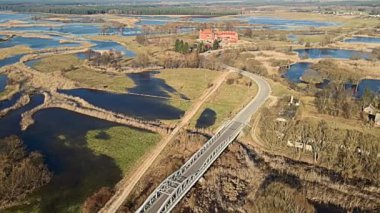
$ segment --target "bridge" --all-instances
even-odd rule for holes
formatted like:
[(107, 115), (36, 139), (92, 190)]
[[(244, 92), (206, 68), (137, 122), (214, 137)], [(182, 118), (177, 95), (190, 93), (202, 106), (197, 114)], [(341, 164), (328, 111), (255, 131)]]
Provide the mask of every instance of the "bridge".
[(230, 121), (223, 125), (216, 135), (215, 135), (196, 152), (183, 166), (168, 177), (154, 190), (143, 204), (137, 211), (139, 213), (159, 213), (170, 212), (176, 205), (196, 183), (203, 175), (212, 164), (221, 154), (238, 136), (243, 129), (249, 122), (251, 117), (266, 100), (269, 96), (271, 91), (269, 84), (261, 77), (257, 75), (231, 67), (225, 65), (225, 68), (235, 72), (238, 72), (256, 82), (258, 86), (258, 92), (255, 98), (247, 105)]

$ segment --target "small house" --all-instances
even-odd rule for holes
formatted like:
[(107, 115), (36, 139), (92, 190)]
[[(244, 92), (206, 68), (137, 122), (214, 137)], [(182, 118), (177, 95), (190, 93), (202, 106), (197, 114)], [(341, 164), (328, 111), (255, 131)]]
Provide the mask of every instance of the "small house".
[(374, 123), (376, 127), (380, 127), (380, 113), (376, 113), (376, 114), (375, 118)]
[(376, 115), (377, 108), (376, 110), (376, 108), (371, 105), (373, 104), (368, 105), (370, 106), (364, 108), (363, 111), (365, 113), (369, 115)]

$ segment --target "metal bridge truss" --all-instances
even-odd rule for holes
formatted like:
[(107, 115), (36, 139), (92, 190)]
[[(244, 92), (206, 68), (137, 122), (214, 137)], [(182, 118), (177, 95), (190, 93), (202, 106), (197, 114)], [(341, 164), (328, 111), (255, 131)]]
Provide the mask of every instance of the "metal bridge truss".
[[(157, 212), (162, 213), (171, 211), (175, 206), (185, 195), (191, 188), (203, 175), (212, 164), (221, 154), (234, 140), (239, 134), (243, 124), (238, 122), (232, 121), (228, 123), (215, 135), (206, 143), (178, 170), (166, 178), (151, 194), (137, 211), (138, 213), (142, 213), (149, 212), (149, 209), (154, 203), (156, 201), (163, 196), (168, 196)], [(233, 130), (233, 134), (232, 134), (226, 139), (219, 143), (219, 144), (212, 152), (203, 163), (201, 167), (194, 173), (187, 177), (183, 176), (183, 175), (201, 156), (205, 154), (208, 150), (220, 137), (223, 132), (228, 129)]]

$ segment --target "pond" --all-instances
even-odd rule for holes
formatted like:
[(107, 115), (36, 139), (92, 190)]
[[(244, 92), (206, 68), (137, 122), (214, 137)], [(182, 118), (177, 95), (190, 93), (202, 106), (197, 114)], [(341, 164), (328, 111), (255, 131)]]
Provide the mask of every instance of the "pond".
[(61, 43), (59, 40), (55, 39), (44, 38), (30, 37), (23, 37), (17, 36), (9, 40), (2, 42), (0, 42), (0, 48), (4, 48), (13, 47), (19, 45), (24, 45), (28, 46), (33, 49), (38, 50), (47, 48), (60, 47), (60, 46), (71, 47), (79, 46), (81, 44), (79, 43), (73, 42), (69, 42)]
[(376, 94), (380, 94), (380, 80), (376, 79), (365, 79), (361, 81), (360, 82), (357, 87), (357, 96), (360, 97), (364, 94), (365, 90), (367, 89), (372, 92)]
[(20, 60), (25, 54), (18, 54), (20, 55), (16, 55), (3, 59), (0, 60), (0, 69), (3, 66), (5, 66), (13, 64), (19, 62)]
[(369, 53), (362, 52), (358, 51), (341, 49), (318, 48), (317, 48), (314, 48), (310, 49), (301, 49), (295, 50), (299, 55), (300, 57), (313, 58), (311, 59), (328, 58), (349, 59), (356, 57), (362, 59), (368, 59), (370, 55)]
[(177, 18), (173, 18), (165, 16), (160, 17), (148, 16), (140, 16), (140, 21), (136, 24), (140, 26), (147, 25), (164, 25), (170, 22), (174, 22), (179, 20)]
[(7, 84), (7, 81), (8, 79), (6, 75), (0, 74), (0, 93), (4, 91)]
[[(21, 109), (14, 111), (0, 119), (0, 138), (12, 135), (17, 135), (22, 138), (29, 151), (40, 151), (44, 156), (49, 169), (54, 175), (51, 182), (39, 192), (34, 194), (31, 204), (21, 207), (21, 211), (28, 212), (62, 212), (68, 212), (70, 207), (82, 204), (85, 198), (90, 195), (103, 186), (112, 186), (122, 178), (122, 173), (111, 158), (101, 155), (96, 155), (86, 147), (86, 134), (89, 130), (105, 128), (114, 126), (114, 124), (67, 111), (58, 109), (51, 109), (40, 111), (34, 116), (36, 123), (28, 128), (27, 132), (21, 132), (19, 123), (21, 118), (22, 113), (42, 103), (44, 97), (39, 95), (32, 97), (31, 103)], [(15, 211), (20, 211), (19, 207), (12, 209)], [(38, 211), (33, 208), (39, 207)]]
[(196, 128), (207, 128), (215, 124), (215, 123), (217, 116), (216, 112), (213, 110), (209, 108), (206, 108), (201, 114), (196, 123)]
[[(290, 67), (284, 75), (283, 73), (283, 77), (289, 80), (290, 82), (297, 83), (303, 82), (301, 78), (307, 70), (311, 67), (312, 63), (304, 62), (299, 62), (301, 63), (296, 63), (290, 66)], [(360, 81), (357, 87), (356, 97), (361, 97), (366, 89), (376, 94), (380, 94), (380, 80), (376, 79), (365, 79), (361, 81)], [(326, 87), (329, 83), (329, 80), (325, 79), (322, 83), (317, 85), (317, 87), (322, 89)], [(355, 87), (352, 83), (347, 83), (346, 86), (347, 89), (351, 89)]]
[(132, 51), (129, 50), (124, 46), (116, 42), (112, 41), (95, 41), (93, 40), (89, 42), (96, 44), (95, 45), (95, 46), (90, 49), (97, 50), (115, 50), (123, 53), (124, 56), (130, 57), (134, 57), (136, 54)]
[(80, 207), (86, 198), (96, 192), (100, 187), (107, 186), (113, 187), (123, 176), (122, 172), (113, 159), (104, 155), (96, 154), (87, 147), (87, 140), (86, 136), (89, 131), (94, 130), (105, 129), (120, 125), (101, 120), (65, 110), (53, 108), (40, 111), (34, 115), (35, 123), (24, 132), (20, 130), (20, 123), (22, 113), (35, 107), (43, 103), (43, 95), (36, 95), (31, 97), (31, 102), (22, 108), (11, 112), (4, 117), (0, 118), (0, 139), (12, 135), (16, 135), (22, 138), (29, 151), (38, 151), (42, 153), (48, 166), (49, 170), (53, 172), (53, 177), (50, 183), (39, 191), (33, 194), (30, 198), (30, 203), (25, 205), (12, 208), (8, 211), (15, 212), (80, 212)]
[(13, 106), (19, 99), (21, 97), (21, 93), (17, 93), (14, 95), (9, 99), (0, 101), (0, 110), (2, 110), (9, 107)]
[(312, 63), (302, 62), (298, 63), (292, 64), (285, 74), (283, 74), (283, 77), (287, 78), (290, 81), (295, 83), (299, 83), (303, 81), (300, 79), (305, 72), (307, 70), (311, 67)]
[(289, 41), (296, 42), (298, 41), (298, 36), (293, 34), (289, 34), (288, 36), (287, 34), (287, 38)]
[[(163, 98), (140, 96), (142, 95), (124, 94), (118, 94), (109, 92), (87, 89), (82, 89), (62, 90), (59, 92), (79, 97), (99, 107), (119, 113), (122, 113), (126, 115), (142, 119), (151, 120), (168, 120), (179, 119), (185, 112), (169, 104), (168, 99), (171, 94), (177, 94), (178, 92), (173, 88), (166, 84), (164, 80), (153, 77), (158, 72), (144, 72), (140, 73), (127, 74), (134, 82), (136, 86), (127, 90), (129, 93), (141, 94), (153, 96), (158, 96)], [(184, 100), (188, 100), (184, 95), (179, 94)]]
[(366, 37), (356, 36), (356, 37), (345, 39), (344, 42), (351, 43), (380, 43), (380, 37)]
[(305, 27), (323, 27), (334, 26), (338, 24), (334, 22), (332, 22), (312, 21), (308, 20), (298, 20), (284, 19), (273, 17), (251, 17), (241, 16), (236, 18), (239, 20), (244, 21), (245, 21), (251, 24), (267, 25), (269, 28), (282, 30), (283, 29), (291, 29)]
[(18, 13), (8, 13), (0, 12), (0, 23), (4, 23), (12, 20), (25, 21), (29, 21), (31, 20), (31, 16), (30, 14)]
[[(63, 24), (56, 26), (55, 25), (49, 26), (21, 26), (17, 27), (3, 28), (3, 30), (19, 31), (34, 32), (43, 32), (47, 33), (50, 32), (70, 34), (81, 36), (86, 35), (97, 35), (101, 33), (102, 31), (102, 26), (98, 24), (94, 24), (74, 23), (71, 23), (67, 24)], [(124, 28), (123, 33), (121, 34), (130, 36), (135, 35), (139, 33), (138, 29), (134, 28)], [(113, 28), (109, 28), (107, 31), (108, 34), (116, 34), (120, 33), (119, 29)]]

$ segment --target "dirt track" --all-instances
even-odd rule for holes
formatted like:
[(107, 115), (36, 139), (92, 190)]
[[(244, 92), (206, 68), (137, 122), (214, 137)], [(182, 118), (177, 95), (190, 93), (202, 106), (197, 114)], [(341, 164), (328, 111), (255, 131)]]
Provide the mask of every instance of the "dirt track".
[(159, 155), (167, 145), (177, 134), (181, 129), (187, 125), (192, 118), (211, 95), (215, 93), (222, 84), (230, 72), (225, 72), (217, 78), (213, 83), (213, 86), (206, 90), (202, 96), (195, 102), (185, 114), (181, 121), (171, 133), (160, 142), (154, 150), (146, 155), (144, 160), (142, 160), (143, 163), (130, 175), (126, 177), (121, 181), (120, 180), (119, 186), (115, 194), (108, 202), (103, 209), (98, 212), (107, 213), (113, 213), (117, 211), (131, 192), (137, 183)]

